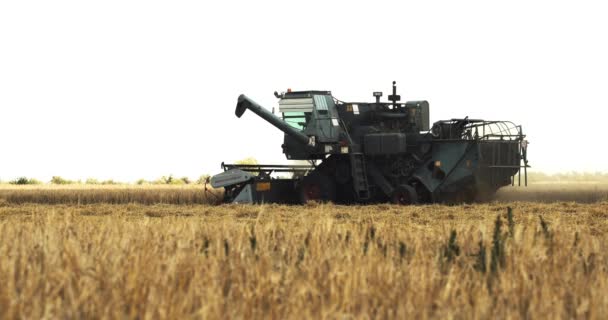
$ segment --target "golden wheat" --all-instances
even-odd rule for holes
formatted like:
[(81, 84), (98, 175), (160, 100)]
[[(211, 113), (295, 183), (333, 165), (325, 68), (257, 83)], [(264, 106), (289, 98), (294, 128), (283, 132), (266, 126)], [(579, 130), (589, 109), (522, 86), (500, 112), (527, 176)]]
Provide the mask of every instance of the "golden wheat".
[[(0, 184), (0, 199), (13, 204), (33, 203), (48, 204), (88, 204), (99, 203), (122, 204), (134, 203), (145, 204), (216, 204), (220, 202), (222, 197), (222, 190), (205, 189), (202, 185), (90, 185), (83, 184), (65, 185), (14, 185)], [(491, 201), (506, 202), (519, 201), (551, 203), (549, 202), (572, 201), (584, 203), (591, 203), (603, 201), (608, 201), (608, 184), (591, 181), (585, 182), (584, 181), (563, 183), (559, 182), (547, 183), (534, 183), (527, 187), (507, 187), (500, 189), (496, 195)]]
[(323, 205), (293, 206), (265, 205), (261, 206), (155, 205), (126, 204), (66, 205), (11, 204), (5, 201), (0, 210), (0, 318), (388, 318), (606, 318), (608, 314), (608, 212), (608, 203), (585, 204), (565, 203), (548, 204), (512, 203), (514, 213), (509, 220), (506, 204), (450, 206), (345, 206)]
[(205, 189), (202, 185), (146, 185), (142, 186), (126, 185), (75, 185), (28, 185), (22, 186), (0, 185), (0, 198), (10, 203), (20, 204), (25, 203), (58, 204), (85, 204), (100, 203), (123, 204), (133, 203), (148, 204), (204, 204), (217, 203), (221, 198), (222, 194), (220, 190)]

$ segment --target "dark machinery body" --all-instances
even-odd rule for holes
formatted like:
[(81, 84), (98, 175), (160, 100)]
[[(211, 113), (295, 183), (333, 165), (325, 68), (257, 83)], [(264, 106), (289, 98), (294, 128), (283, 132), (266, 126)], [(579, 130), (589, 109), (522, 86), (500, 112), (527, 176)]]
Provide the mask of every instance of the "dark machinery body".
[[(370, 203), (391, 201), (395, 203), (462, 202), (492, 195), (500, 187), (515, 183), (516, 174), (520, 185), (522, 167), (526, 185), (527, 143), (521, 127), (507, 121), (487, 121), (464, 118), (439, 121), (429, 127), (429, 104), (425, 101), (411, 101), (402, 104), (393, 81), (393, 93), (388, 97), (390, 102), (380, 102), (381, 92), (373, 92), (377, 102), (343, 102), (334, 98), (329, 91), (306, 91), (278, 93), (280, 118), (242, 94), (238, 99), (235, 114), (240, 117), (249, 109), (285, 133), (282, 149), (289, 160), (307, 160), (311, 166), (263, 165), (222, 165), (224, 171), (210, 179), (215, 188), (225, 187), (224, 202), (251, 203), (277, 202), (282, 203), (303, 203), (309, 201), (330, 201), (340, 203)], [(288, 178), (273, 178), (271, 174), (293, 174)]]

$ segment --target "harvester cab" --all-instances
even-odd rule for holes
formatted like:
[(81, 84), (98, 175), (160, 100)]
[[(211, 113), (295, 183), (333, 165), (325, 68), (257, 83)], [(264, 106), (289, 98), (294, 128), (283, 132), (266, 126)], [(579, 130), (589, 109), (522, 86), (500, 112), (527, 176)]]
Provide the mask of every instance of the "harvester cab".
[[(244, 95), (239, 96), (235, 113), (240, 118), (248, 109), (284, 132), (283, 152), (288, 160), (307, 160), (311, 165), (246, 165), (222, 164), (224, 172), (211, 178), (212, 187), (225, 188), (224, 201), (229, 202), (259, 203), (265, 202), (301, 203), (313, 200), (346, 203), (363, 203), (389, 201), (404, 204), (422, 202), (451, 201), (470, 201), (481, 195), (492, 195), (498, 188), (515, 182), (514, 176), (529, 167), (526, 156), (527, 143), (521, 127), (507, 121), (487, 121), (464, 118), (439, 121), (430, 126), (429, 105), (428, 101), (411, 101), (400, 103), (401, 98), (393, 81), (392, 94), (388, 95), (389, 102), (381, 102), (382, 92), (374, 92), (375, 102), (344, 102), (334, 98), (330, 91), (290, 91), (274, 94), (278, 99), (280, 118)], [(292, 178), (275, 178), (272, 173), (294, 173)]]

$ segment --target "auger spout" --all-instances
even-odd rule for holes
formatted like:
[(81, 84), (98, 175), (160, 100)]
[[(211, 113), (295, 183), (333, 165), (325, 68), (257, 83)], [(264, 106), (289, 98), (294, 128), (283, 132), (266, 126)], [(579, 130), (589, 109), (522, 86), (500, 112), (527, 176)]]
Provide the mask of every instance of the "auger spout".
[(243, 94), (238, 97), (238, 100), (235, 111), (235, 115), (240, 118), (244, 113), (248, 109), (249, 109), (256, 114), (280, 130), (289, 135), (295, 138), (295, 139), (303, 144), (308, 144), (310, 139), (304, 134), (298, 130), (292, 127), (281, 119), (270, 112)]

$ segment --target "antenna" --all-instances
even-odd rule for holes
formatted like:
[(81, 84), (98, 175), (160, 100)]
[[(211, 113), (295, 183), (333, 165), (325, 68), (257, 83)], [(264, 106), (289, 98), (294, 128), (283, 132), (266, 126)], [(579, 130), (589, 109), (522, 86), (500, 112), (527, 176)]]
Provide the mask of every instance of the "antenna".
[(400, 95), (397, 95), (396, 88), (396, 81), (393, 81), (392, 94), (393, 95), (389, 95), (388, 98), (393, 104), (393, 108), (396, 108), (397, 104), (397, 101), (400, 101), (401, 98)]

